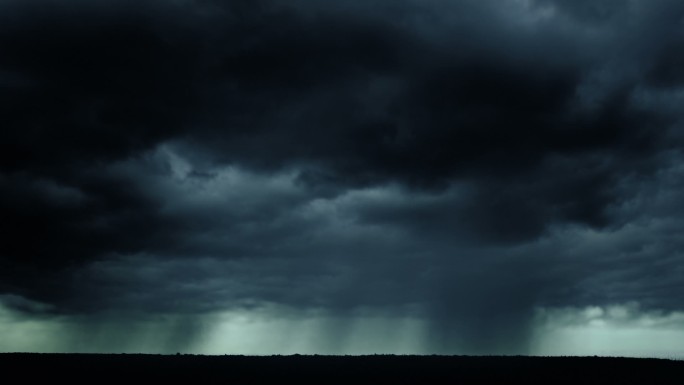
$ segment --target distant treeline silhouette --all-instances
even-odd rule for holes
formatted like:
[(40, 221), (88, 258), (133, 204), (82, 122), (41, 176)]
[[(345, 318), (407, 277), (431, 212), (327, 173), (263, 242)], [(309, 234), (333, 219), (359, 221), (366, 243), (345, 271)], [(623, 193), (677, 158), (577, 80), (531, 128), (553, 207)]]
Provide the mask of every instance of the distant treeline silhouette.
[(14, 378), (29, 383), (66, 381), (71, 384), (119, 381), (129, 383), (144, 381), (163, 384), (283, 384), (287, 383), (306, 384), (376, 384), (380, 383), (403, 384), (498, 384), (509, 383), (532, 384), (684, 384), (684, 361), (675, 360), (599, 357), (456, 356), (367, 355), (362, 356), (289, 355), (257, 356), (230, 355), (222, 356), (209, 356), (185, 354), (167, 355), (132, 354), (52, 354), (0, 353), (0, 371), (5, 379)]

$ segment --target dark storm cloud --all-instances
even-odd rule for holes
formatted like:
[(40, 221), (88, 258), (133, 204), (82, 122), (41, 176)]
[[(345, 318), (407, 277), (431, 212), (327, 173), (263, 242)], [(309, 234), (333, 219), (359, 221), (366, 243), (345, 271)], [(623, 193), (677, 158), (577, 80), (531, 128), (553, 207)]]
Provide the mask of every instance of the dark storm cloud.
[(50, 304), (55, 313), (139, 312), (188, 314), (271, 303), (343, 312), (366, 306), (394, 313), (419, 304), (434, 323), (434, 349), (448, 351), (453, 343), (471, 352), (516, 352), (526, 344), (535, 305), (581, 306), (630, 300), (665, 310), (681, 309), (681, 298), (666, 294), (682, 286), (679, 243), (674, 235), (682, 225), (675, 197), (682, 190), (679, 164), (682, 135), (682, 56), (684, 8), (676, 1), (404, 1), (390, 2), (187, 1), (165, 2), (5, 1), (0, 4), (0, 198), (3, 241), (0, 246), (0, 289), (6, 293)]
[(184, 46), (181, 38), (171, 36), (164, 42), (163, 26), (155, 26), (155, 19), (146, 22), (143, 11), (119, 9), (109, 10), (103, 5), (94, 5), (41, 2), (19, 4), (3, 3), (3, 23), (0, 44), (3, 54), (2, 67), (24, 80), (25, 84), (5, 89), (2, 95), (3, 130), (2, 167), (9, 171), (34, 168), (57, 168), (57, 172), (72, 162), (81, 164), (124, 156), (155, 143), (179, 129), (176, 121), (183, 118), (184, 113), (193, 101), (193, 77), (196, 70), (194, 47)]
[(600, 0), (596, 1), (586, 0), (580, 0), (576, 1), (568, 0), (533, 0), (533, 3), (543, 6), (550, 6), (559, 11), (583, 22), (605, 22), (620, 15), (630, 11), (634, 6), (634, 2), (619, 0)]

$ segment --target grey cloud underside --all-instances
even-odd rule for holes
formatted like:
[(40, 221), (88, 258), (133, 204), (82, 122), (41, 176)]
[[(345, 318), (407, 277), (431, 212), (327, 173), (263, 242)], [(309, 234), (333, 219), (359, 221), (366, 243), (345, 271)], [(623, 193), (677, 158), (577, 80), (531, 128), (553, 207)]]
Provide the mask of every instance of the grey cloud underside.
[(88, 2), (0, 2), (0, 204), (3, 240), (0, 246), (0, 290), (50, 304), (56, 313), (95, 313), (106, 310), (189, 313), (273, 303), (343, 312), (366, 306), (396, 313), (417, 308), (435, 323), (435, 348), (452, 339), (475, 350), (514, 351), (525, 344), (535, 306), (583, 306), (637, 301), (647, 308), (682, 309), (682, 244), (677, 235), (683, 227), (681, 156), (684, 90), (684, 7), (675, 1), (400, 1), (292, 2), (264, 1)]

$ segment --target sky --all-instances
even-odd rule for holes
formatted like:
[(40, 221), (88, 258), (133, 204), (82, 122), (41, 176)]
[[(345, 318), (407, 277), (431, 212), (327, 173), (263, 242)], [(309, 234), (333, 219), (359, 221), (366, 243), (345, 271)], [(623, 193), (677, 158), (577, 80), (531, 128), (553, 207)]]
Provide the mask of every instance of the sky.
[(611, 355), (684, 358), (684, 95), (684, 3), (678, 0), (111, 0), (0, 0), (0, 351), (239, 354), (460, 354)]

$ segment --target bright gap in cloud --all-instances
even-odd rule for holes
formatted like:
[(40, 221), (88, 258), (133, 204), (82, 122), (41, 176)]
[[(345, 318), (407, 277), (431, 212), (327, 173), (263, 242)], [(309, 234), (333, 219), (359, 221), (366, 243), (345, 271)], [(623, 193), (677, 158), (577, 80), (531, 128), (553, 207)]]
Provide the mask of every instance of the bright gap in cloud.
[(636, 303), (621, 305), (597, 306), (582, 308), (538, 309), (536, 316), (535, 336), (532, 342), (532, 351), (534, 355), (560, 356), (573, 355), (623, 356), (630, 357), (648, 357), (678, 359), (684, 359), (684, 312), (672, 312), (642, 311)]
[[(3, 338), (0, 352), (156, 353), (171, 354), (176, 352), (213, 355), (232, 354), (258, 355), (291, 354), (432, 354), (428, 342), (429, 322), (418, 316), (384, 315), (372, 313), (358, 313), (354, 315), (334, 315), (319, 311), (306, 312), (270, 307), (248, 310), (236, 310), (199, 317), (178, 315), (137, 319), (134, 317), (102, 321), (96, 326), (93, 318), (38, 315), (28, 315), (0, 303), (0, 334)], [(538, 309), (529, 353), (533, 355), (554, 356), (616, 356), (684, 359), (684, 312), (670, 312), (641, 311), (637, 305), (627, 304), (602, 307)], [(465, 354), (454, 347), (453, 354)], [(84, 329), (83, 324), (91, 325)]]

